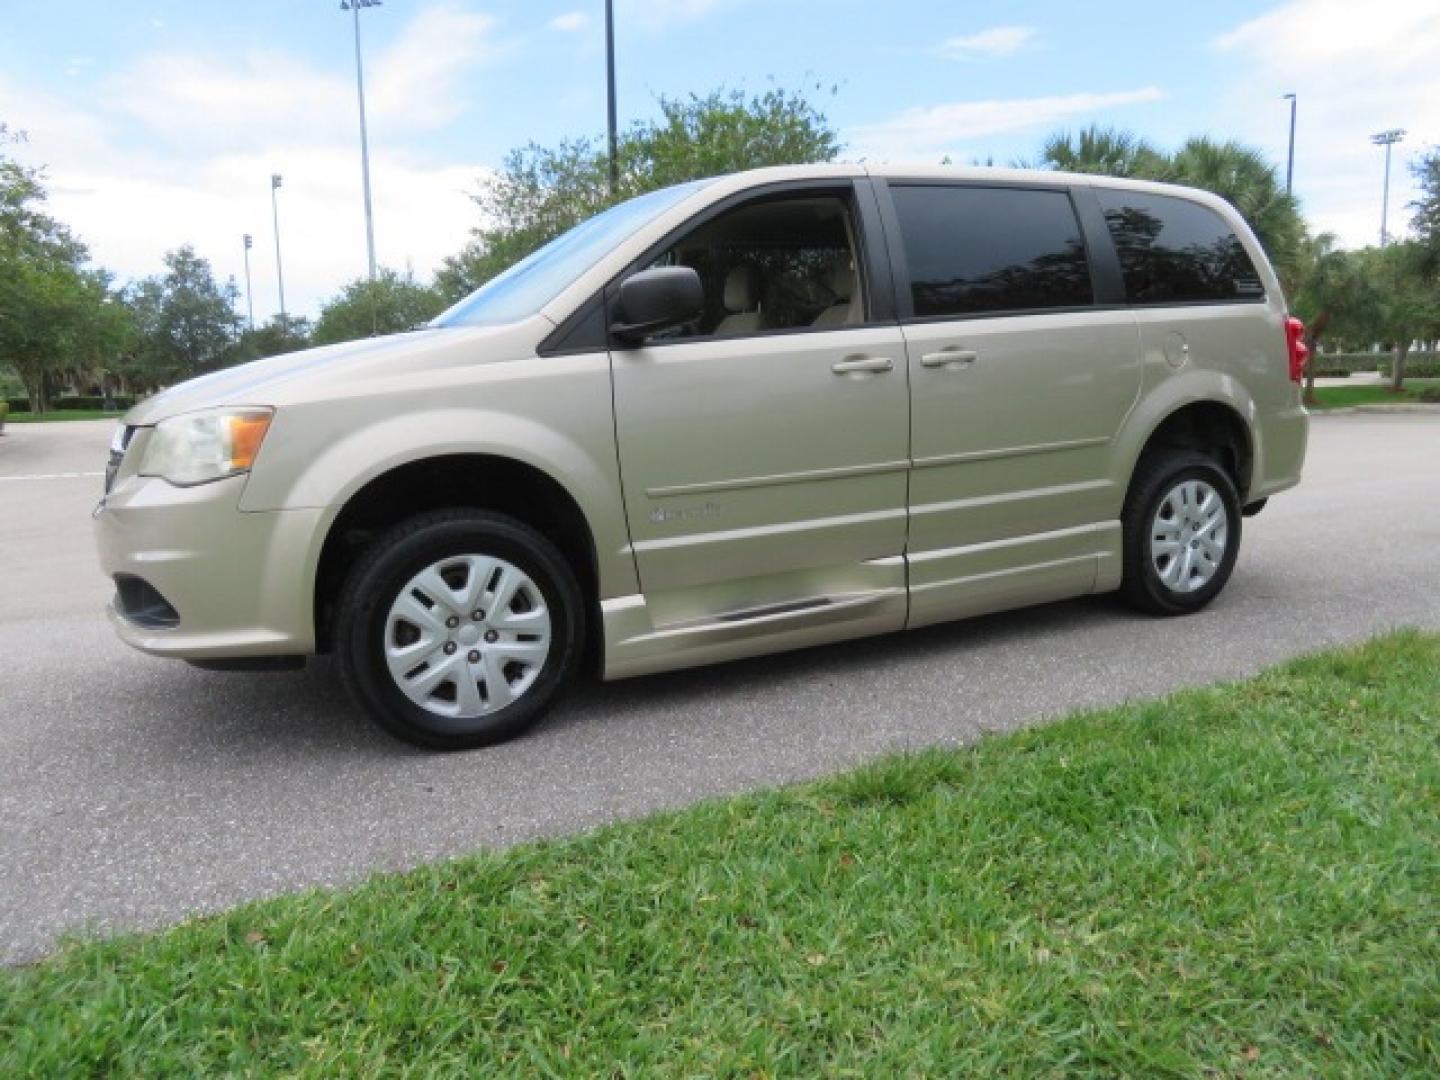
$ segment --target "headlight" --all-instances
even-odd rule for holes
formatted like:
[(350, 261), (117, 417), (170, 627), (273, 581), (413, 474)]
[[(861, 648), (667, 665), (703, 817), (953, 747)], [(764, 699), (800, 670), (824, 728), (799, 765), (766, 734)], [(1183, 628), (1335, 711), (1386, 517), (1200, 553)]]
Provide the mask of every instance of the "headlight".
[(196, 485), (245, 472), (251, 468), (272, 419), (274, 410), (261, 408), (207, 410), (173, 417), (157, 424), (148, 442), (139, 470), (141, 475), (159, 477), (179, 486)]

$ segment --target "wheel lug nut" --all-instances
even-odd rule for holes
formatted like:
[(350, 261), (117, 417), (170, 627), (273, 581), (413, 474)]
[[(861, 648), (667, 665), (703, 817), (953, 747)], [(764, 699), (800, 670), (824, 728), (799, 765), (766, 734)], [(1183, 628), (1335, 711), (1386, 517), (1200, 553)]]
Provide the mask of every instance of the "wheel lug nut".
[(486, 643), (495, 643), (498, 639), (498, 633), (493, 629), (487, 631), (484, 636)]
[(471, 616), (472, 620), (479, 622), (485, 618), (485, 611), (476, 609)]
[(447, 618), (446, 623), (447, 627), (453, 629), (459, 625), (459, 618), (452, 616)]
[(457, 650), (457, 645), (453, 642), (446, 642), (442, 650), (448, 655), (454, 654)]
[(476, 650), (471, 650), (468, 655), (468, 661), (473, 664), (480, 662), (480, 653)]

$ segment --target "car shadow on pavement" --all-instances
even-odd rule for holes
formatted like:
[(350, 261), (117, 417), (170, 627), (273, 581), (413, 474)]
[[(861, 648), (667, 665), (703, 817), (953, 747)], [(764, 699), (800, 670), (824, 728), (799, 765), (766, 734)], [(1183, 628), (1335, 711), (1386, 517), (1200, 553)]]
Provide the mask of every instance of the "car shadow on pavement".
[[(878, 676), (922, 683), (934, 676), (935, 664), (983, 662), (986, 653), (1007, 650), (1142, 617), (1120, 610), (1111, 597), (1097, 597), (1051, 604), (909, 631), (605, 684), (593, 673), (582, 675), (542, 724), (509, 745), (538, 749), (537, 744), (570, 739), (595, 727), (649, 722), (661, 715), (668, 727), (702, 724), (733, 708), (761, 712), (774, 707), (779, 715), (787, 697), (809, 691), (841, 696), (864, 693)], [(413, 758), (430, 754), (386, 736), (347, 695), (331, 659), (319, 656), (298, 672), (234, 673), (203, 671), (176, 664), (151, 669), (146, 679), (112, 702), (146, 718), (147, 735), (169, 744), (177, 755), (198, 752), (274, 756)]]
[(1143, 618), (1119, 608), (1113, 597), (1089, 597), (983, 616), (917, 629), (609, 683), (591, 677), (580, 681), (554, 717), (536, 732), (587, 722), (588, 714), (599, 708), (616, 713), (657, 708), (676, 709), (730, 695), (747, 698), (784, 692), (789, 687), (814, 682), (866, 681), (877, 672), (898, 668), (920, 675), (938, 661), (968, 662), (985, 652), (1056, 634), (1084, 633), (1085, 627)]

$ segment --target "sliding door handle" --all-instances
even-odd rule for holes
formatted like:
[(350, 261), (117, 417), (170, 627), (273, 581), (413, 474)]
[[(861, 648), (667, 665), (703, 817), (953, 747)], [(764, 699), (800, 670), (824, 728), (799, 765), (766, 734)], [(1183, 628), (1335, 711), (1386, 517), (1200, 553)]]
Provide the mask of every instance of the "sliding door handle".
[(856, 356), (834, 363), (830, 369), (836, 374), (840, 375), (889, 372), (895, 367), (893, 361), (887, 357)]
[(954, 370), (958, 370), (972, 366), (978, 358), (978, 353), (974, 350), (963, 349), (951, 347), (937, 352), (921, 355), (921, 365), (926, 368), (946, 368)]

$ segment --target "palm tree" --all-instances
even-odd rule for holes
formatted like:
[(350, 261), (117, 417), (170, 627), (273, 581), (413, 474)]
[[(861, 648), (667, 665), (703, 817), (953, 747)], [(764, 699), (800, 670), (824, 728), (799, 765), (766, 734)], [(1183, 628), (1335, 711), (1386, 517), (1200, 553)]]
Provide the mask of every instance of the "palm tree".
[(1092, 124), (1074, 134), (1061, 130), (1047, 139), (1041, 151), (1041, 162), (1060, 171), (1086, 173), (1122, 177), (1151, 177), (1164, 166), (1165, 157), (1142, 138), (1124, 130)]
[(1305, 236), (1305, 225), (1299, 213), (1297, 200), (1285, 191), (1277, 170), (1259, 151), (1234, 140), (1218, 143), (1203, 136), (1189, 140), (1167, 160), (1165, 169), (1156, 179), (1202, 188), (1220, 195), (1235, 206), (1250, 225), (1284, 281), (1292, 290), (1298, 276), (1300, 249)]

